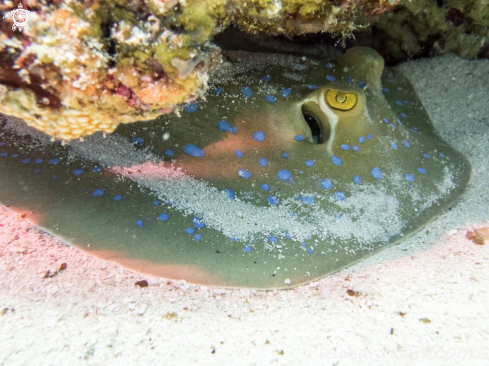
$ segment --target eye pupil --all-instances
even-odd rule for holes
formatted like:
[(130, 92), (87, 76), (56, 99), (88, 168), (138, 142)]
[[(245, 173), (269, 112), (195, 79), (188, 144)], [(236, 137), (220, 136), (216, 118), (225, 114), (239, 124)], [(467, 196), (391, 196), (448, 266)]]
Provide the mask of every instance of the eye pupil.
[(343, 94), (339, 94), (341, 93), (337, 94), (335, 98), (338, 103), (342, 103), (342, 104), (346, 102), (347, 100), (347, 95)]

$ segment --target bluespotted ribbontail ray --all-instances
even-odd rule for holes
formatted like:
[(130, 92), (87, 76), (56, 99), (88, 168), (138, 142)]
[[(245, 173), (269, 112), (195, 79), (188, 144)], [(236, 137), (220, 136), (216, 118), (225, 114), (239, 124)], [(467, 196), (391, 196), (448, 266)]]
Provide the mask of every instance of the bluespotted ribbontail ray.
[(181, 117), (165, 115), (152, 122), (120, 126), (114, 134), (105, 139), (97, 135), (64, 147), (19, 134), (4, 123), (0, 140), (0, 202), (26, 214), (33, 222), (81, 249), (139, 271), (211, 286), (258, 288), (283, 288), (305, 283), (332, 273), (414, 233), (448, 208), (463, 192), (470, 177), (470, 166), (465, 158), (438, 137), (413, 89), (403, 77), (383, 67), (383, 59), (372, 50), (357, 47), (335, 61), (298, 61), (290, 65), (268, 65), (212, 87), (204, 100), (186, 105)]

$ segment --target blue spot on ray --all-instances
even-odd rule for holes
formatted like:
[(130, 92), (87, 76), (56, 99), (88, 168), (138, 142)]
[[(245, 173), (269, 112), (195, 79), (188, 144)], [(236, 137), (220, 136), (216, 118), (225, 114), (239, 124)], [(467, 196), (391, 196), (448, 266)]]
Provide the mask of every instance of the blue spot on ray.
[(422, 168), (419, 168), (417, 169), (419, 173), (424, 174), (426, 174), (426, 169)]
[(220, 131), (225, 132), (230, 131), (231, 127), (229, 123), (227, 121), (223, 120), (222, 120), (218, 122), (217, 126)]
[(334, 165), (339, 166), (343, 165), (342, 164), (342, 159), (334, 155), (331, 158), (332, 161)]
[(249, 245), (244, 247), (243, 248), (243, 252), (245, 252), (246, 253), (251, 251), (251, 247)]
[(204, 227), (205, 225), (202, 221), (201, 223), (201, 219), (197, 217), (193, 217), (192, 220), (191, 220), (194, 226), (194, 227), (199, 229)]
[(333, 183), (328, 179), (323, 179), (321, 182), (321, 186), (324, 188), (329, 190), (329, 189), (333, 188)]
[(102, 167), (98, 166), (94, 167), (92, 170), (92, 172), (97, 173), (101, 172), (103, 169)]
[(314, 197), (304, 196), (306, 197), (302, 197), (302, 202), (308, 205), (314, 204), (315, 203), (315, 199)]
[(153, 205), (158, 206), (160, 203), (160, 201), (158, 200), (156, 200), (152, 202)]
[(200, 234), (196, 234), (194, 235), (194, 239), (196, 242), (200, 241), (201, 237), (201, 235)]
[(285, 98), (289, 96), (291, 93), (291, 89), (289, 88), (284, 88), (283, 90), (282, 88), (281, 95), (281, 96)]
[(269, 75), (265, 75), (263, 76), (262, 76), (261, 80), (264, 82), (268, 82), (273, 78)]
[(326, 78), (328, 81), (332, 82), (336, 81), (336, 77), (329, 75), (327, 75)]
[(403, 140), (404, 145), (409, 148), (410, 146), (410, 145), (409, 141), (405, 140)]
[(266, 137), (265, 133), (262, 131), (256, 131), (253, 135), (253, 139), (260, 142), (264, 141)]
[(297, 135), (293, 138), (297, 141), (302, 141), (304, 140), (304, 136), (302, 135)]
[(283, 152), (282, 155), (283, 158), (288, 158), (289, 156), (287, 152)]
[(395, 142), (391, 141), (391, 146), (394, 150), (398, 150), (398, 146)]
[(277, 204), (279, 203), (279, 199), (277, 197), (273, 196), (269, 196), (267, 199), (267, 202), (272, 205)]
[(414, 175), (410, 174), (407, 174), (406, 173), (405, 178), (408, 182), (412, 182), (411, 183), (415, 181), (415, 179)]
[(372, 140), (372, 134), (368, 133), (366, 136), (368, 140)]
[(336, 191), (333, 195), (334, 200), (339, 201), (344, 201), (346, 198), (346, 196), (344, 192), (340, 191)]
[(214, 89), (213, 93), (216, 95), (218, 95), (222, 93), (223, 91), (224, 90), (220, 87), (218, 87)]
[(241, 94), (245, 97), (250, 97), (254, 94), (253, 93), (250, 87), (242, 87), (241, 90)]
[(352, 147), (352, 149), (353, 151), (358, 152), (360, 150), (359, 146), (355, 145)]
[(167, 221), (169, 219), (169, 215), (165, 213), (162, 213), (156, 218), (160, 221)]
[(271, 236), (267, 239), (272, 243), (277, 243), (278, 239), (274, 236)]
[(84, 169), (81, 168), (73, 170), (73, 174), (77, 176), (79, 176), (83, 174), (84, 173)]
[(123, 196), (119, 194), (117, 196), (116, 194), (113, 198), (114, 201), (118, 201), (122, 200)]
[(0, 157), (6, 157), (8, 154), (9, 153), (3, 152), (1, 154), (0, 152)]
[(365, 139), (364, 136), (360, 136), (358, 140), (358, 143), (364, 143)]
[(144, 139), (141, 137), (134, 137), (131, 139), (131, 143), (136, 146), (142, 146), (144, 143)]
[(427, 158), (431, 158), (431, 155), (426, 153), (425, 154), (424, 152), (423, 157)]
[(351, 147), (347, 144), (341, 144), (341, 149), (346, 150), (344, 151), (348, 151), (350, 148)]
[(44, 159), (42, 159), (38, 158), (40, 159), (35, 159), (34, 163), (36, 164), (40, 164), (43, 163)]
[(334, 67), (334, 64), (330, 63), (327, 63), (325, 66), (326, 68), (331, 69)]
[(194, 103), (189, 103), (184, 105), (184, 110), (190, 113), (195, 113), (198, 109), (197, 105)]
[(173, 150), (169, 149), (168, 148), (165, 152), (165, 156), (166, 155), (170, 157), (172, 157), (174, 154)]
[(138, 227), (143, 228), (144, 226), (144, 222), (141, 220), (139, 219), (135, 221), (135, 223)]
[(371, 172), (371, 173), (374, 178), (379, 180), (383, 178), (383, 174), (381, 170), (377, 167), (374, 167)]
[(199, 158), (204, 156), (204, 151), (197, 146), (192, 144), (188, 144), (183, 146), (183, 151), (188, 155), (195, 157), (199, 157)]
[(267, 159), (265, 158), (260, 158), (259, 161), (260, 166), (263, 167), (267, 166), (268, 162), (267, 164)]
[(103, 196), (104, 192), (104, 189), (97, 189), (93, 191), (92, 196), (98, 197)]
[(23, 164), (27, 164), (31, 162), (31, 159), (27, 158), (22, 161)]
[(269, 189), (269, 185), (267, 184), (261, 184), (261, 188), (265, 191), (268, 191)]
[(365, 85), (363, 81), (359, 81), (359, 83), (358, 84), (361, 89), (364, 89), (365, 87)]
[(235, 155), (239, 158), (242, 158), (243, 156), (243, 152), (240, 150), (238, 149), (234, 151)]
[(313, 165), (314, 167), (314, 160), (309, 159), (305, 161), (306, 166), (312, 167)]
[(356, 184), (360, 184), (361, 182), (361, 177), (359, 175), (355, 175), (353, 178), (353, 182)]
[(238, 171), (238, 175), (242, 178), (247, 179), (251, 177), (252, 175), (248, 170), (244, 169), (241, 169)]
[(231, 189), (225, 188), (227, 189), (223, 189), (222, 192), (225, 192), (228, 196), (231, 199), (235, 199), (236, 195), (235, 195), (234, 191), (231, 190)]
[(188, 228), (185, 229), (185, 230), (187, 234), (193, 234), (194, 232), (194, 228), (190, 227)]
[(319, 87), (318, 86), (313, 84), (309, 84), (308, 87), (310, 90), (317, 90)]
[(268, 95), (265, 97), (266, 101), (267, 101), (271, 103), (275, 103), (276, 101), (276, 97), (272, 95)]
[(290, 171), (283, 169), (285, 170), (280, 170), (277, 175), (278, 179), (285, 181), (289, 180), (291, 179), (291, 175)]

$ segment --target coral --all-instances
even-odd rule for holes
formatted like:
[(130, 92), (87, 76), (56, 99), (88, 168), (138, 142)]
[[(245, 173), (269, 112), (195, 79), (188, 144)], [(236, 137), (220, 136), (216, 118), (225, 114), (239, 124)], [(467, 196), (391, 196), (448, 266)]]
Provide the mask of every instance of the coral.
[[(249, 31), (264, 31), (274, 34), (293, 34), (324, 31), (347, 35), (364, 20), (392, 8), (395, 1), (376, 0), (332, 1), (302, 0), (95, 0), (84, 2), (72, 0), (30, 0), (25, 2), (38, 18), (29, 22), (29, 29), (22, 32), (12, 30), (12, 20), (3, 21), (0, 36), (0, 112), (23, 118), (31, 125), (57, 138), (68, 140), (88, 135), (96, 131), (112, 132), (118, 124), (151, 119), (175, 109), (178, 104), (195, 100), (205, 89), (209, 70), (219, 59), (219, 51), (208, 41), (211, 37), (232, 22)], [(3, 0), (0, 10), (8, 10), (14, 6), (12, 1)]]
[(31, 125), (57, 138), (68, 140), (88, 135), (96, 131), (112, 132), (118, 124), (156, 118), (160, 114), (172, 111), (178, 104), (194, 100), (205, 87), (207, 80), (207, 70), (219, 59), (217, 48), (208, 43), (208, 38), (219, 29), (218, 24), (224, 15), (224, 0), (188, 1), (182, 12), (177, 0), (119, 1), (104, 0), (83, 2), (68, 1), (30, 1), (31, 9), (36, 12), (38, 17), (29, 21), (30, 29), (23, 32), (10, 30), (12, 23), (4, 20), (0, 33), (0, 112), (23, 118)]
[(459, 56), (469, 59), (474, 59), (487, 47), (489, 36), (489, 4), (487, 0), (402, 0), (400, 4), (392, 13), (383, 15), (373, 26), (378, 49), (386, 49), (394, 60), (425, 56), (433, 56), (455, 51)]
[(346, 36), (350, 35), (352, 31), (367, 24), (375, 16), (390, 10), (400, 0), (337, 0), (329, 1), (307, 0), (254, 0), (244, 2), (233, 18), (234, 23), (246, 31), (255, 33), (261, 31), (273, 34), (295, 35), (299, 34), (321, 32), (334, 32)]

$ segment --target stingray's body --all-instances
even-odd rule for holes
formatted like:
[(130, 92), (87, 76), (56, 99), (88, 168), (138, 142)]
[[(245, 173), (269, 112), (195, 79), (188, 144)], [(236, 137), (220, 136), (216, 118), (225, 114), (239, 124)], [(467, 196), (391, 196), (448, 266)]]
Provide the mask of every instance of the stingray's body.
[[(152, 122), (121, 126), (115, 133), (135, 143), (135, 155), (121, 167), (98, 144), (104, 141), (95, 139), (66, 148), (55, 145), (36, 146), (29, 137), (20, 137), (6, 130), (0, 150), (0, 201), (17, 211), (26, 213), (34, 222), (82, 249), (142, 272), (208, 285), (255, 288), (277, 288), (293, 286), (325, 276), (408, 236), (445, 211), (462, 193), (470, 177), (470, 166), (464, 157), (437, 136), (421, 103), (406, 80), (383, 67), (383, 61), (373, 50), (361, 48), (348, 51), (339, 61), (313, 63), (293, 70), (277, 65), (251, 71), (241, 78), (217, 86), (206, 95), (206, 101), (186, 106), (181, 117), (164, 117)], [(116, 153), (119, 145), (109, 138), (107, 144)], [(93, 172), (95, 165), (110, 165), (110, 169)], [(76, 159), (67, 160), (70, 149), (76, 152)], [(55, 158), (62, 158), (58, 164), (48, 164)]]

